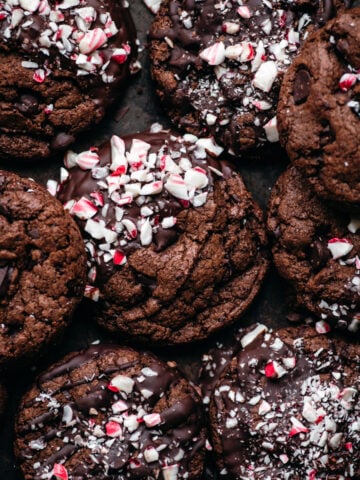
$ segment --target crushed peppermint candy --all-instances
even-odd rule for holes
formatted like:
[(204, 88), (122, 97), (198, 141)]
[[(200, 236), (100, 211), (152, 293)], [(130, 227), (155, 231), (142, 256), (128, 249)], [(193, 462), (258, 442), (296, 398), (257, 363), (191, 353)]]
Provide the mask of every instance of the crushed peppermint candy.
[[(3, 42), (10, 45), (19, 43), (26, 59), (21, 62), (24, 68), (34, 70), (33, 77), (34, 82), (43, 83), (52, 72), (54, 64), (64, 69), (64, 65), (70, 65), (77, 76), (98, 75), (103, 82), (107, 83), (115, 81), (117, 74), (113, 64), (121, 64), (131, 60), (133, 47), (131, 39), (123, 41), (121, 11), (129, 7), (124, 3), (118, 11), (109, 4), (104, 2), (96, 8), (83, 0), (61, 0), (57, 2), (51, 2), (47, 0), (5, 0), (1, 6), (0, 19), (0, 32)], [(118, 25), (112, 17), (112, 13), (117, 19)], [(53, 111), (48, 108), (46, 114)]]
[[(340, 478), (356, 478), (360, 467), (360, 461), (357, 455), (352, 455), (360, 446), (360, 401), (359, 397), (360, 381), (360, 349), (353, 343), (350, 355), (346, 345), (341, 339), (332, 340), (322, 335), (318, 337), (312, 327), (292, 328), (276, 332), (262, 330), (259, 325), (253, 329), (253, 340), (244, 346), (222, 375), (215, 387), (211, 412), (212, 422), (216, 429), (215, 440), (221, 447), (224, 466), (232, 478), (257, 478), (257, 473), (266, 471), (271, 479), (288, 480), (292, 478), (316, 479), (324, 478), (333, 473)], [(241, 462), (226, 461), (234, 458), (241, 458)], [(287, 370), (284, 376), (281, 369)]]
[[(210, 138), (198, 138), (193, 135), (177, 136), (162, 131), (154, 134), (144, 134), (126, 139), (113, 135), (108, 146), (77, 154), (71, 151), (66, 154), (59, 184), (48, 182), (49, 190), (53, 193), (56, 189), (59, 198), (63, 203), (65, 208), (80, 222), (85, 234), (85, 244), (90, 264), (88, 277), (90, 285), (96, 285), (98, 276), (104, 269), (126, 265), (127, 253), (135, 248), (152, 246), (159, 251), (172, 244), (177, 237), (177, 216), (182, 209), (202, 207), (206, 204), (214, 179), (223, 179), (220, 163), (215, 159), (223, 150)], [(97, 292), (89, 286), (85, 296), (98, 299)], [(76, 183), (85, 181), (86, 188), (77, 191)], [(151, 145), (154, 140), (156, 146)]]

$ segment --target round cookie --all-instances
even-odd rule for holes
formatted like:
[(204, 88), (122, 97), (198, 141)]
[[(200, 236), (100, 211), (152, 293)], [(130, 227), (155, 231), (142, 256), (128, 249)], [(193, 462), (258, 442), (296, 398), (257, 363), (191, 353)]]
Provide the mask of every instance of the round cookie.
[(35, 160), (47, 158), (72, 143), (79, 133), (98, 123), (103, 117), (107, 108), (120, 96), (132, 70), (136, 69), (135, 61), (137, 49), (135, 28), (126, 1), (102, 0), (62, 0), (56, 2), (45, 0), (23, 0), (19, 2), (6, 1), (2, 4), (0, 14), (0, 104), (1, 108), (0, 125), (0, 159), (5, 160)]
[(254, 152), (259, 147), (278, 141), (276, 114), (279, 90), (283, 75), (309, 30), (323, 23), (334, 14), (338, 2), (306, 1), (286, 2), (251, 0), (243, 2), (206, 0), (199, 2), (184, 0), (164, 0), (150, 30), (150, 55), (152, 63), (152, 75), (157, 84), (157, 92), (172, 121), (179, 127), (199, 136), (212, 134), (221, 145), (235, 154)]
[(296, 290), (298, 302), (326, 322), (320, 321), (318, 328), (328, 328), (327, 321), (352, 331), (358, 331), (360, 324), (360, 260), (360, 237), (357, 231), (360, 226), (359, 221), (330, 209), (320, 201), (311, 188), (307, 181), (295, 167), (291, 167), (279, 178), (271, 193), (269, 207), (267, 225), (273, 239), (272, 251), (274, 262), (280, 274), (292, 283)]
[(270, 333), (265, 326), (259, 326), (241, 339), (243, 348), (233, 360), (215, 387), (210, 406), (210, 415), (213, 443), (221, 478), (227, 479), (286, 480), (358, 478), (360, 474), (359, 443), (359, 415), (360, 411), (359, 392), (359, 373), (360, 347), (355, 344), (346, 344), (341, 340), (317, 334), (311, 327), (289, 328)]
[(358, 72), (360, 68), (360, 8), (355, 8), (340, 15), (321, 29), (311, 35), (302, 47), (300, 54), (295, 60), (285, 76), (280, 95), (278, 118), (281, 141), (293, 162), (303, 173), (323, 199), (340, 207), (359, 212), (360, 208), (360, 144), (358, 133), (360, 126), (360, 84)]
[(90, 266), (87, 295), (94, 299), (97, 321), (108, 329), (139, 341), (168, 345), (201, 340), (222, 327), (235, 321), (250, 304), (259, 289), (267, 269), (266, 237), (262, 221), (262, 213), (247, 191), (241, 178), (228, 163), (217, 159), (222, 149), (209, 138), (200, 138), (187, 134), (183, 137), (166, 131), (130, 135), (122, 139), (115, 136), (97, 151), (82, 152), (78, 155), (70, 152), (65, 159), (65, 164), (72, 168), (63, 171), (58, 197), (76, 218), (83, 231)]
[(0, 353), (0, 370), (32, 356), (49, 343), (64, 329), (83, 296), (86, 271), (86, 257), (80, 233), (73, 219), (63, 210), (62, 205), (43, 188), (32, 180), (20, 177), (12, 173), (0, 171)]
[(165, 480), (180, 479), (199, 479), (203, 469), (206, 433), (200, 399), (195, 390), (170, 362), (166, 364), (149, 353), (140, 353), (129, 348), (110, 345), (97, 345), (79, 353), (70, 354), (39, 377), (37, 383), (23, 398), (16, 424), (15, 452), (26, 480), (52, 477), (51, 472), (56, 478), (110, 480), (157, 478)]

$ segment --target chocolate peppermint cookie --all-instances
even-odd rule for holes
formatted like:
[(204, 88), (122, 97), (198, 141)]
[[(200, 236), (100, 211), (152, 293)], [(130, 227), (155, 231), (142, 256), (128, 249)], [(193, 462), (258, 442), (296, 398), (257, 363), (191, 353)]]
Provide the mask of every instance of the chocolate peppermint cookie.
[(291, 282), (295, 288), (298, 302), (322, 319), (317, 328), (328, 328), (327, 321), (352, 331), (358, 331), (360, 324), (360, 236), (357, 232), (360, 227), (360, 221), (342, 213), (332, 210), (316, 196), (308, 182), (295, 167), (291, 167), (279, 179), (274, 187), (270, 198), (267, 225), (273, 237), (272, 253), (275, 264), (280, 274)]
[(281, 90), (278, 116), (281, 140), (291, 159), (311, 183), (317, 192), (324, 200), (333, 202), (339, 206), (356, 212), (360, 212), (360, 141), (357, 133), (360, 127), (360, 83), (359, 79), (360, 59), (360, 8), (355, 8), (340, 15), (310, 37), (303, 46), (301, 52), (288, 71)]
[(0, 159), (28, 160), (43, 159), (70, 145), (79, 133), (98, 123), (103, 117), (108, 106), (121, 95), (131, 71), (135, 69), (137, 47), (135, 30), (126, 0), (61, 0), (57, 2), (45, 0), (21, 0), (20, 2), (4, 1), (0, 8), (0, 110)]
[(222, 327), (235, 321), (250, 304), (258, 291), (267, 269), (266, 241), (261, 212), (246, 189), (240, 175), (235, 172), (230, 164), (217, 158), (223, 150), (209, 138), (198, 138), (189, 134), (183, 136), (165, 131), (154, 133), (135, 134), (122, 139), (114, 135), (110, 142), (97, 149), (77, 154), (70, 152), (64, 160), (69, 169), (63, 169), (58, 197), (82, 227), (89, 263), (89, 284), (86, 294), (96, 301), (94, 306), (98, 322), (110, 330), (138, 340), (166, 345), (202, 340)]
[(277, 332), (267, 332), (266, 326), (258, 326), (240, 340), (243, 348), (233, 360), (215, 387), (210, 407), (213, 443), (218, 462), (220, 477), (225, 479), (286, 480), (360, 478), (360, 459), (358, 453), (360, 444), (359, 423), (360, 403), (359, 399), (360, 375), (359, 369), (360, 351), (359, 344), (346, 344), (341, 340), (319, 335), (311, 327), (282, 329)]
[(47, 478), (68, 479), (120, 480), (131, 479), (200, 479), (203, 468), (206, 436), (200, 398), (193, 387), (177, 370), (171, 362), (165, 363), (148, 353), (141, 353), (128, 348), (111, 345), (97, 345), (79, 353), (70, 354), (39, 377), (36, 384), (23, 398), (16, 426), (15, 452), (26, 480), (34, 480)]
[(152, 74), (157, 84), (158, 95), (174, 123), (178, 126), (197, 135), (212, 134), (220, 144), (237, 154), (249, 151), (278, 140), (276, 113), (280, 85), (284, 73), (298, 51), (300, 45), (310, 30), (323, 23), (334, 14), (339, 2), (307, 1), (288, 2), (251, 0), (243, 2), (206, 0), (199, 2), (184, 0), (164, 0), (150, 30), (150, 54), (152, 62)]
[(12, 173), (0, 171), (0, 362), (0, 370), (15, 364), (21, 359), (29, 358), (39, 352), (40, 348), (50, 343), (65, 327), (83, 296), (86, 270), (86, 258), (80, 233), (74, 221), (63, 209), (61, 204), (50, 195), (45, 189), (29, 179), (22, 178)]

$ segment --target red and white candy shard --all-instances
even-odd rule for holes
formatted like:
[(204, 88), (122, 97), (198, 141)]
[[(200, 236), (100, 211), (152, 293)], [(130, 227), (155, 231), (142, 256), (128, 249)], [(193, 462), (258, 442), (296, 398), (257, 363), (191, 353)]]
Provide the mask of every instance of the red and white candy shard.
[(162, 422), (160, 414), (156, 413), (152, 413), (154, 414), (150, 414), (144, 415), (143, 419), (145, 423), (145, 425), (149, 428), (153, 427), (160, 424)]
[(286, 374), (287, 374), (287, 370), (285, 370), (275, 359), (274, 361), (270, 361), (265, 367), (265, 376), (269, 378), (280, 378)]
[(209, 65), (213, 65), (214, 66), (219, 65), (224, 62), (225, 58), (225, 47), (224, 42), (220, 41), (207, 48), (200, 52), (200, 58), (207, 62)]
[(135, 382), (132, 378), (122, 375), (117, 375), (117, 376), (113, 378), (108, 386), (109, 390), (116, 392), (124, 392), (127, 394), (131, 393), (133, 389)]
[(54, 464), (52, 474), (56, 479), (57, 480), (67, 480), (69, 479), (67, 470), (66, 469), (63, 465), (59, 464)]
[(329, 324), (323, 320), (319, 320), (321, 321), (317, 321), (315, 325), (315, 330), (316, 328), (317, 333), (321, 334), (325, 334), (329, 332), (330, 332), (331, 328)]
[(333, 238), (328, 241), (328, 245), (327, 246), (331, 253), (334, 260), (336, 260), (345, 256), (353, 249), (353, 245), (348, 239), (344, 238)]
[(92, 218), (98, 212), (98, 208), (89, 200), (85, 197), (83, 197), (75, 203), (72, 207), (70, 211), (71, 214), (76, 216), (77, 217), (82, 220), (86, 220)]
[(266, 136), (268, 141), (272, 143), (280, 141), (279, 140), (279, 134), (277, 126), (277, 117), (275, 116), (266, 123), (263, 128), (264, 128)]
[(118, 422), (110, 421), (105, 425), (106, 435), (114, 438), (123, 436), (122, 435), (122, 429)]
[(305, 433), (309, 432), (309, 429), (302, 424), (299, 420), (294, 417), (292, 417), (290, 418), (292, 425), (293, 423), (293, 427), (289, 432), (289, 436), (291, 437), (297, 435), (301, 433)]
[(350, 73), (346, 73), (341, 76), (339, 83), (339, 87), (342, 91), (346, 92), (352, 88), (355, 84), (357, 81), (357, 75)]
[(88, 54), (100, 48), (107, 41), (107, 37), (104, 31), (99, 28), (95, 28), (95, 29), (86, 33), (81, 40), (79, 44), (79, 48), (80, 52), (84, 54)]

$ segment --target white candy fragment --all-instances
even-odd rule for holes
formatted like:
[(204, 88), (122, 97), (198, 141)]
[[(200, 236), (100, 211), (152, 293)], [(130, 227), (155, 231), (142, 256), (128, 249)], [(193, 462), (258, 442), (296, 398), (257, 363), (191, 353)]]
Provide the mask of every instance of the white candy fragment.
[(195, 167), (190, 169), (186, 171), (184, 178), (185, 183), (189, 191), (191, 188), (200, 189), (205, 188), (208, 184), (208, 178), (205, 170), (199, 167)]
[(256, 72), (252, 83), (253, 83), (254, 87), (259, 89), (265, 92), (269, 92), (270, 91), (278, 73), (278, 70), (275, 62), (270, 60), (262, 63)]
[(35, 12), (38, 8), (40, 4), (40, 0), (19, 0), (19, 3), (22, 8), (26, 11), (31, 12)]
[(177, 198), (181, 199), (182, 200), (188, 200), (189, 198), (187, 188), (185, 182), (182, 177), (176, 174), (171, 174), (166, 181), (164, 186), (167, 191)]
[(265, 133), (268, 141), (272, 143), (280, 141), (279, 140), (279, 134), (277, 126), (277, 117), (275, 116), (267, 122), (264, 126)]
[(153, 14), (154, 14), (158, 13), (161, 4), (161, 0), (143, 0), (145, 4), (150, 10)]
[(355, 234), (360, 227), (360, 219), (352, 218), (347, 227), (350, 232)]
[(240, 342), (243, 348), (244, 348), (250, 344), (260, 335), (268, 331), (268, 329), (265, 325), (261, 324), (259, 324), (251, 331), (241, 338)]
[(121, 392), (122, 391), (128, 394), (132, 392), (135, 382), (132, 378), (122, 375), (118, 375), (113, 378), (112, 378), (110, 383), (109, 385), (109, 389)]
[(151, 463), (158, 460), (159, 458), (159, 454), (155, 448), (151, 446), (152, 447), (149, 447), (145, 448), (144, 453), (144, 458), (147, 463)]
[(177, 480), (178, 478), (178, 473), (179, 469), (178, 465), (175, 464), (173, 465), (166, 466), (162, 468), (162, 473), (164, 480)]
[(219, 65), (224, 62), (225, 58), (225, 47), (224, 42), (220, 41), (207, 48), (200, 52), (200, 58), (207, 62), (210, 65)]
[(152, 228), (150, 224), (149, 219), (147, 218), (141, 227), (140, 234), (140, 239), (141, 243), (143, 246), (147, 246), (151, 244), (152, 240)]
[(353, 246), (350, 241), (344, 238), (340, 239), (338, 238), (334, 238), (328, 241), (327, 247), (330, 251), (334, 260), (336, 260), (347, 255), (353, 248)]

